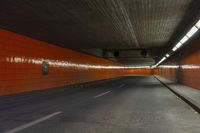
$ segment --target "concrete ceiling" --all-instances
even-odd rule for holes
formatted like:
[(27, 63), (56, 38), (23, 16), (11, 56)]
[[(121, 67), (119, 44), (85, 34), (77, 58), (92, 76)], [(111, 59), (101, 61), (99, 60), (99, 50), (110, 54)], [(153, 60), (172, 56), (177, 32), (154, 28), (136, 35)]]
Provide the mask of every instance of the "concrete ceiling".
[[(118, 61), (125, 64), (152, 65), (155, 61), (157, 51), (166, 46), (168, 42), (177, 28), (183, 20), (185, 14), (189, 9), (192, 15), (195, 10), (190, 6), (199, 4), (198, 0), (0, 0), (0, 27), (22, 34), (41, 40), (47, 41), (55, 44), (64, 47), (86, 52), (91, 54)], [(148, 56), (145, 58), (140, 55), (142, 49), (147, 49)], [(119, 51), (119, 56), (115, 57), (110, 56), (115, 51)]]

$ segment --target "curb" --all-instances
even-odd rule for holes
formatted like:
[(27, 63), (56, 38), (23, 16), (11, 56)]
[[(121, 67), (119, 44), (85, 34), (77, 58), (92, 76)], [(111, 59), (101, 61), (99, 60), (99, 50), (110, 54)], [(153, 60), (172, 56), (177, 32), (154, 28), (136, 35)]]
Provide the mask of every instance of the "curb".
[(155, 76), (153, 77), (158, 80), (161, 84), (167, 88), (177, 96), (190, 106), (197, 112), (200, 114), (200, 107), (198, 107), (198, 106), (194, 104), (186, 98), (180, 94), (175, 91), (166, 84), (160, 80), (160, 79)]

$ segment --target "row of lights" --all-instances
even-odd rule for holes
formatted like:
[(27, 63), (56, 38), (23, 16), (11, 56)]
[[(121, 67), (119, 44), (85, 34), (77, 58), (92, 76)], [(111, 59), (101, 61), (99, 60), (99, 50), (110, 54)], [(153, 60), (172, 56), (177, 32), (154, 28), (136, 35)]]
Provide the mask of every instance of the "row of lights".
[[(174, 52), (178, 49), (189, 39), (199, 30), (200, 30), (200, 19), (188, 32), (176, 45), (172, 48), (173, 53)], [(153, 66), (152, 67), (152, 68), (156, 68), (158, 66), (165, 60), (169, 57), (170, 57), (170, 55), (168, 52), (158, 63)]]

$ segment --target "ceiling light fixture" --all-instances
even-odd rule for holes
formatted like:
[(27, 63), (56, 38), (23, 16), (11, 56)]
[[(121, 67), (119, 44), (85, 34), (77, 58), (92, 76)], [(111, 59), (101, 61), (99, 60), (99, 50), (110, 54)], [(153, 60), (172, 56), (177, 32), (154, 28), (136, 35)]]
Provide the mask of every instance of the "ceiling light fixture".
[(195, 26), (193, 26), (190, 31), (186, 34), (189, 38), (193, 36), (198, 30), (199, 29)]
[(195, 26), (199, 29), (200, 29), (200, 19), (196, 24)]
[[(200, 29), (200, 20), (194, 25), (196, 26), (193, 26), (181, 40), (172, 48), (173, 53), (174, 52), (179, 48), (190, 38)], [(170, 56), (169, 54), (166, 54), (158, 63), (151, 67), (154, 68), (156, 67), (160, 64)]]
[(179, 41), (183, 44), (189, 39), (187, 36), (185, 36)]
[(175, 47), (179, 48), (180, 47), (182, 46), (182, 43), (180, 42), (178, 42)]
[(175, 48), (174, 46), (172, 50), (174, 51), (178, 50), (177, 49), (176, 45)]

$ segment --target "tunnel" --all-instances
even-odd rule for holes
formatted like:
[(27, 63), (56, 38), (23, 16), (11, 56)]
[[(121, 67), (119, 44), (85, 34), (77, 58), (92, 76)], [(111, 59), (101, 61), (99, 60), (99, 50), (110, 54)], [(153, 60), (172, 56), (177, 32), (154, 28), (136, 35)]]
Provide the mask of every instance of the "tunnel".
[(200, 19), (200, 0), (0, 0), (0, 133), (200, 133)]

